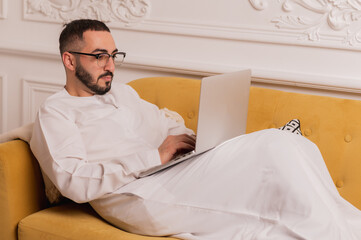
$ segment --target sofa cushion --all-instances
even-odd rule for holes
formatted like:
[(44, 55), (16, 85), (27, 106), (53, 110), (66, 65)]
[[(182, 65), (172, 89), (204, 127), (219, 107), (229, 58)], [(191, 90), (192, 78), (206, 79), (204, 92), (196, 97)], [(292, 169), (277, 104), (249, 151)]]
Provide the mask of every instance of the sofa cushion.
[(77, 240), (81, 239), (94, 240), (104, 239), (115, 240), (155, 240), (174, 239), (176, 238), (162, 237), (151, 237), (132, 234), (121, 230), (109, 224), (100, 218), (90, 206), (89, 204), (82, 204), (68, 203), (62, 205), (46, 209), (31, 215), (23, 219), (19, 224), (18, 233), (19, 239), (23, 240), (32, 239), (58, 239)]

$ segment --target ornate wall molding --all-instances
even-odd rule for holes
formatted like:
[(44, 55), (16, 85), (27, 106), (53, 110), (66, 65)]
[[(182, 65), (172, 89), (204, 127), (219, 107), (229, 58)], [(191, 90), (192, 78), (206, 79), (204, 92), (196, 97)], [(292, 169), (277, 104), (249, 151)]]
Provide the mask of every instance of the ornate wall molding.
[(310, 40), (305, 37), (306, 35), (300, 30), (288, 29), (284, 28), (282, 31), (278, 31), (273, 28), (269, 28), (249, 24), (245, 24), (238, 26), (223, 26), (207, 24), (190, 23), (170, 21), (166, 19), (148, 19), (141, 23), (130, 28), (120, 27), (122, 26), (112, 25), (114, 28), (131, 30), (136, 31), (160, 33), (171, 35), (188, 36), (226, 40), (248, 41), (258, 43), (267, 43), (298, 46), (307, 46), (334, 49), (361, 51), (361, 43), (355, 42), (351, 45), (350, 43), (345, 41), (345, 37), (340, 35), (339, 33), (331, 34), (333, 33), (322, 35), (322, 41)]
[[(255, 10), (262, 11), (269, 7), (269, 1), (273, 4), (281, 4), (280, 8), (283, 14), (279, 16), (275, 16), (271, 21), (277, 29), (285, 29), (298, 31), (300, 39), (305, 39), (309, 41), (319, 41), (324, 39), (327, 34), (326, 31), (321, 31), (327, 27), (332, 30), (334, 34), (342, 34), (343, 38), (342, 43), (352, 46), (361, 43), (361, 1), (357, 0), (279, 0), (278, 2), (271, 0), (248, 0)], [(301, 8), (302, 14), (292, 14)], [(309, 13), (310, 13), (314, 16), (310, 17)]]
[(96, 1), (92, 0), (70, 0), (66, 1), (54, 0), (24, 0), (24, 18), (30, 20), (57, 22), (68, 22), (68, 21), (80, 18), (88, 18), (97, 19), (106, 22), (116, 22), (121, 23), (126, 26), (134, 25), (144, 20), (150, 12), (150, 0), (100, 0)]
[(0, 0), (0, 19), (2, 19), (7, 18), (7, 0)]
[(46, 82), (47, 81), (28, 79), (23, 79), (23, 106), (22, 123), (23, 125), (34, 121), (39, 107), (43, 100), (47, 97), (63, 89), (64, 85), (62, 84), (58, 84)]
[[(318, 93), (318, 91), (337, 93), (338, 94), (329, 94), (335, 96), (342, 95), (346, 98), (354, 94), (357, 94), (357, 99), (361, 100), (361, 82), (359, 78), (340, 76), (336, 76), (307, 74), (296, 72), (274, 71), (252, 68), (252, 84), (281, 87), (285, 89), (289, 88), (294, 90), (297, 89), (306, 89)], [(240, 66), (224, 65), (215, 65), (184, 61), (176, 61), (168, 59), (147, 58), (140, 56), (134, 56), (126, 60), (122, 67), (130, 68), (151, 70), (157, 72), (170, 72), (202, 77), (240, 70)]]
[(216, 25), (204, 23), (199, 23), (195, 21), (185, 22), (181, 19), (157, 19), (155, 15), (149, 18), (151, 10), (151, 0), (69, 0), (65, 1), (55, 0), (23, 0), (24, 6), (24, 19), (45, 22), (66, 22), (78, 18), (94, 18), (110, 23), (113, 28), (139, 31), (202, 37), (271, 43), (321, 47), (357, 50), (361, 49), (361, 0), (355, 0), (248, 0), (249, 4), (257, 11), (265, 11), (272, 8), (271, 16), (265, 24), (239, 23), (233, 26), (227, 25)]
[[(283, 86), (299, 87), (317, 90), (325, 90), (346, 93), (354, 93), (361, 94), (361, 82), (359, 78), (340, 76), (329, 76), (305, 74), (294, 72), (272, 71), (252, 68), (252, 82), (256, 83)], [(122, 68), (145, 70), (160, 72), (175, 73), (201, 77), (239, 70), (239, 66), (223, 65), (212, 65), (199, 62), (184, 60), (180, 60), (157, 58), (133, 55), (128, 57)], [(23, 116), (24, 124), (35, 116), (37, 109), (32, 107), (35, 102), (36, 97), (43, 93), (48, 94), (54, 93), (63, 88), (63, 84), (55, 84), (49, 83), (44, 80), (25, 78), (23, 81)], [(51, 60), (59, 60), (58, 52), (48, 52), (32, 50), (21, 46), (5, 46), (0, 43), (0, 53), (22, 54), (25, 52), (27, 56), (35, 58), (43, 58)]]
[(5, 75), (1, 74), (0, 75), (0, 95), (1, 93), (0, 102), (1, 100), (0, 109), (1, 116), (0, 121), (0, 133), (2, 133), (6, 131), (7, 129), (7, 79)]

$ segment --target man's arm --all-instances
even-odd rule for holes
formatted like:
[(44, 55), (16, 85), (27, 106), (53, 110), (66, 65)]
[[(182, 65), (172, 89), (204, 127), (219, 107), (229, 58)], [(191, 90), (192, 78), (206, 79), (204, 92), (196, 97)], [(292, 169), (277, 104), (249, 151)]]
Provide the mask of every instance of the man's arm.
[[(195, 136), (193, 131), (185, 126), (183, 122), (177, 121), (173, 118), (166, 116), (165, 111), (160, 111), (157, 106), (144, 100), (140, 98), (138, 94), (134, 89), (127, 85), (125, 86), (133, 97), (131, 101), (132, 104), (137, 103), (141, 106), (141, 112), (146, 113), (156, 113), (157, 117), (157, 121), (159, 121), (159, 125), (162, 129), (161, 132), (165, 133), (164, 137), (165, 139), (161, 144), (158, 149), (160, 157), (162, 164), (166, 163), (174, 157), (174, 155), (180, 152), (186, 152), (194, 150), (195, 142)], [(117, 94), (123, 96), (125, 94)], [(180, 117), (182, 116), (176, 114)]]
[(139, 173), (154, 166), (161, 164), (159, 153), (157, 149), (148, 149), (124, 156), (108, 158), (100, 159), (95, 162), (89, 162), (82, 137), (75, 123), (56, 112), (45, 112), (40, 110), (39, 114), (39, 118), (35, 121), (33, 135), (30, 143), (31, 148), (41, 167), (44, 172), (64, 196), (71, 199), (76, 202), (87, 202), (98, 198), (106, 194), (114, 191), (137, 178)]

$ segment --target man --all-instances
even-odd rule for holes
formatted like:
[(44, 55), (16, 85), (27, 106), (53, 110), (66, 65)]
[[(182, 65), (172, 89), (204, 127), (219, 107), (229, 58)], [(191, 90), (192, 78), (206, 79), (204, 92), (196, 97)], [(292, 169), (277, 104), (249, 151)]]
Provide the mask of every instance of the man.
[(66, 25), (60, 36), (60, 50), (66, 73), (66, 84), (64, 90), (48, 98), (39, 111), (31, 141), (31, 148), (39, 162), (43, 172), (63, 195), (77, 202), (88, 202), (105, 219), (116, 226), (135, 233), (160, 236), (169, 235), (186, 239), (360, 239), (361, 213), (340, 197), (316, 146), (301, 136), (273, 129), (241, 136), (200, 156), (148, 177), (137, 179), (140, 173), (154, 166), (168, 162), (178, 151), (194, 149), (193, 131), (165, 116), (157, 107), (140, 99), (136, 92), (126, 85), (112, 84), (115, 61), (124, 59), (125, 53), (118, 51), (108, 28), (101, 22), (94, 20), (76, 20)]

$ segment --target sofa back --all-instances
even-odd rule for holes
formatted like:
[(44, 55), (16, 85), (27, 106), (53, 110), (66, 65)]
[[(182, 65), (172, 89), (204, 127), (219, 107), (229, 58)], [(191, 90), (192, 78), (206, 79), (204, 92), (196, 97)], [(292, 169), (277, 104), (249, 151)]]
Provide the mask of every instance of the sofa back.
[(197, 127), (199, 103), (200, 91), (200, 81), (195, 79), (172, 77), (153, 77), (149, 78), (145, 78), (134, 80), (128, 84), (137, 91), (141, 98), (158, 106), (160, 109), (165, 108), (178, 112), (183, 118), (187, 127), (195, 131)]
[[(330, 173), (338, 190), (343, 197), (361, 210), (361, 171), (361, 158), (358, 154), (361, 146), (361, 101), (306, 94), (295, 93), (256, 87), (251, 87), (247, 120), (247, 133), (268, 128), (280, 127), (289, 121), (296, 118), (300, 120), (302, 134), (318, 146), (323, 156)], [(188, 127), (196, 131), (199, 93), (200, 89), (200, 80), (179, 78), (157, 77), (139, 79), (129, 83), (139, 94), (142, 98), (157, 105), (161, 108), (166, 107), (171, 110), (176, 111), (182, 115)]]

